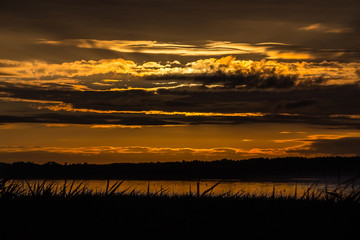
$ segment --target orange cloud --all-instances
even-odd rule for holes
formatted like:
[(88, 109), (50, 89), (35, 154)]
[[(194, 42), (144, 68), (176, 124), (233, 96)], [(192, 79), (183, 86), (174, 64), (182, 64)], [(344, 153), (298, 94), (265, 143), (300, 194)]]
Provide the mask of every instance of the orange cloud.
[(56, 111), (79, 112), (87, 112), (94, 113), (113, 114), (113, 113), (120, 114), (134, 114), (157, 115), (180, 115), (188, 117), (191, 116), (215, 117), (219, 116), (220, 117), (262, 117), (268, 114), (264, 113), (257, 112), (239, 113), (230, 113), (208, 112), (177, 112), (179, 111), (170, 112), (157, 110), (139, 111), (131, 111), (109, 110), (101, 110), (82, 108), (75, 108), (70, 104), (60, 103), (60, 104), (48, 106), (38, 106), (37, 109), (47, 109), (52, 111)]
[[(312, 79), (318, 78), (322, 78), (326, 80), (322, 84), (334, 85), (354, 83), (359, 80), (357, 72), (360, 67), (360, 63), (354, 62), (345, 63), (335, 62), (280, 62), (273, 60), (263, 60), (259, 61), (245, 60), (239, 60), (232, 56), (202, 59), (182, 65), (165, 65), (155, 62), (146, 62), (142, 64), (136, 64), (135, 62), (119, 58), (117, 59), (85, 60), (55, 64), (51, 64), (39, 61), (20, 61), (0, 60), (0, 63), (6, 63), (11, 62), (13, 66), (1, 68), (14, 75), (10, 77), (2, 77), (2, 82), (21, 83), (19, 84), (42, 86), (50, 86), (50, 84), (58, 84), (67, 86), (80, 91), (89, 89), (89, 87), (82, 84), (74, 78), (96, 75), (113, 74), (122, 74), (130, 76), (139, 77), (161, 76), (172, 75), (211, 74), (219, 72), (226, 74), (235, 74), (240, 73), (245, 76), (248, 75), (257, 74), (263, 77), (280, 75), (291, 76), (297, 76), (297, 84), (305, 83)], [(24, 78), (32, 79), (57, 78), (54, 80), (24, 80)], [(273, 54), (290, 54), (274, 51)], [(104, 80), (105, 85), (110, 82)], [(171, 86), (166, 88), (174, 88), (177, 86)], [(299, 54), (298, 58), (303, 58)]]
[(299, 147), (275, 148), (253, 148), (249, 150), (246, 150), (239, 148), (219, 147), (215, 148), (186, 148), (155, 147), (137, 146), (131, 146), (121, 147), (107, 146), (85, 147), (51, 147), (29, 146), (11, 146), (7, 147), (1, 147), (0, 152), (16, 153), (17, 152), (45, 152), (67, 154), (95, 155), (104, 154), (144, 154), (167, 155), (181, 155), (185, 154), (191, 156), (208, 157), (212, 156), (216, 157), (227, 156), (239, 157), (244, 156), (257, 156), (261, 155), (268, 156), (277, 156), (286, 155), (290, 150), (299, 149)]
[(310, 25), (299, 28), (299, 30), (308, 31), (316, 31), (328, 33), (336, 33), (334, 34), (350, 32), (353, 30), (351, 28), (340, 25), (332, 26), (326, 25), (322, 23), (313, 23), (315, 24), (310, 24)]
[(45, 40), (40, 40), (39, 43), (44, 44), (56, 45), (75, 46), (81, 48), (92, 48), (105, 49), (119, 52), (132, 53), (161, 54), (170, 54), (188, 56), (200, 56), (223, 55), (254, 54), (259, 54), (266, 55), (272, 59), (309, 59), (313, 58), (310, 53), (304, 54), (287, 51), (282, 53), (271, 51), (271, 47), (266, 45), (288, 45), (290, 44), (278, 43), (259, 43), (257, 44), (241, 43), (226, 41), (207, 41), (205, 44), (195, 45), (182, 44), (174, 42), (165, 42), (136, 40), (132, 41), (128, 40), (108, 40), (86, 39), (68, 39), (66, 40), (57, 41)]
[(32, 103), (49, 104), (64, 104), (60, 101), (56, 101), (44, 100), (26, 99), (22, 98), (6, 97), (0, 97), (0, 101), (9, 102), (27, 102)]

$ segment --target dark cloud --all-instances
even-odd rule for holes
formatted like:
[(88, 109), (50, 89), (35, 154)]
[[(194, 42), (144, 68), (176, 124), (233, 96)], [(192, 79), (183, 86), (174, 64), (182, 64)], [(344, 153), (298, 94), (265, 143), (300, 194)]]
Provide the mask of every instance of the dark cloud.
[[(248, 1), (217, 1), (213, 0), (201, 1), (179, 0), (175, 1), (155, 0), (114, 0), (100, 1), (86, 0), (72, 1), (56, 0), (52, 1), (38, 0), (33, 1), (19, 0), (2, 0), (0, 4), (0, 30), (1, 34), (0, 41), (1, 45), (6, 47), (0, 49), (1, 57), (24, 59), (46, 59), (52, 62), (67, 59), (71, 56), (75, 59), (97, 59), (109, 57), (123, 57), (127, 59), (132, 59), (133, 54), (116, 54), (110, 51), (87, 49), (77, 49), (69, 47), (56, 48), (49, 46), (39, 46), (36, 42), (40, 39), (60, 40), (65, 39), (96, 39), (111, 40), (115, 39), (132, 40), (150, 40), (195, 43), (199, 41), (211, 40), (255, 43), (266, 42), (278, 42), (294, 44), (298, 50), (315, 52), (321, 49), (320, 56), (335, 55), (324, 51), (337, 51), (338, 55), (344, 54), (342, 58), (359, 59), (358, 44), (360, 3), (356, 0), (332, 1), (304, 1), (298, 2), (290, 0), (279, 1), (275, 0), (271, 1), (258, 0)], [(301, 31), (300, 28), (316, 23), (320, 23), (329, 28), (340, 26), (350, 31), (342, 33), (330, 33), (318, 31)], [(284, 50), (291, 47), (282, 46), (277, 48)], [(146, 59), (146, 56), (133, 58)]]
[(22, 99), (28, 99), (48, 101), (59, 101), (64, 103), (71, 104), (76, 108), (87, 108), (101, 110), (115, 110), (119, 111), (130, 110), (136, 111), (147, 110), (177, 111), (188, 112), (269, 112), (273, 113), (280, 112), (284, 112), (296, 114), (317, 115), (346, 114), (359, 114), (360, 104), (359, 98), (360, 94), (360, 88), (356, 85), (326, 86), (320, 86), (312, 88), (300, 88), (272, 91), (267, 91), (252, 89), (208, 89), (194, 87), (190, 88), (186, 87), (173, 89), (160, 89), (156, 92), (152, 91), (138, 90), (116, 91), (91, 91), (55, 90), (57, 89), (50, 90), (38, 88), (35, 86), (26, 86), (19, 84), (2, 83), (0, 87), (0, 91), (5, 92), (12, 97)]
[(308, 99), (302, 99), (302, 100), (291, 102), (285, 104), (285, 108), (289, 109), (298, 108), (309, 106), (316, 104), (317, 102), (316, 100)]
[(13, 74), (2, 72), (0, 72), (0, 75), (3, 76), (13, 76)]
[[(331, 129), (339, 129), (334, 136), (349, 136), (360, 129), (360, 84), (355, 82), (360, 75), (358, 64), (360, 57), (359, 41), (360, 33), (360, 4), (358, 0), (305, 0), (301, 1), (285, 0), (198, 0), (74, 0), (0, 0), (0, 126), (5, 137), (0, 152), (0, 158), (6, 161), (63, 161), (114, 162), (119, 161), (174, 160), (169, 150), (165, 154), (145, 153), (149, 150), (121, 154), (111, 149), (101, 150), (76, 148), (70, 149), (24, 146), (33, 143), (32, 134), (37, 132), (35, 126), (42, 126), (44, 137), (50, 141), (38, 145), (71, 145), (88, 144), (106, 145), (98, 135), (91, 138), (76, 130), (62, 139), (53, 136), (50, 129), (57, 125), (55, 132), (63, 132), (59, 127), (74, 124), (73, 129), (79, 129), (78, 124), (88, 125), (85, 132), (96, 125), (116, 125), (104, 127), (136, 128), (155, 129), (148, 143), (142, 134), (129, 136), (142, 144), (167, 146), (173, 144), (166, 139), (170, 136), (177, 139), (177, 131), (167, 131), (161, 143), (153, 140), (164, 125), (226, 124), (231, 125), (244, 124), (269, 123), (267, 128), (257, 140), (249, 138), (261, 150), (265, 141), (278, 139), (279, 131), (286, 131), (292, 134), (307, 134), (280, 145), (271, 142), (290, 154), (359, 154), (360, 138), (322, 139), (314, 140), (310, 132), (332, 134)], [(221, 128), (234, 126), (221, 125), (215, 139), (200, 141), (178, 138), (188, 145), (225, 144), (220, 133)], [(304, 125), (311, 128), (325, 128), (324, 132), (311, 130), (307, 133), (293, 130)], [(292, 144), (309, 143), (310, 149), (286, 148)], [(271, 136), (273, 122), (289, 127), (274, 129), (277, 135)], [(231, 143), (242, 145), (248, 142), (237, 142), (244, 134), (239, 130), (233, 134), (240, 137)], [(183, 153), (178, 159), (188, 159), (194, 157), (189, 153)], [(10, 129), (15, 126), (19, 135), (13, 136)], [(232, 55), (237, 58), (220, 58), (220, 54)], [(120, 134), (119, 138), (126, 139), (123, 143), (128, 144), (128, 136)], [(31, 134), (26, 134), (22, 125), (29, 127)], [(224, 149), (224, 157), (234, 151)], [(235, 60), (251, 60), (259, 62), (241, 62)], [(153, 73), (165, 75), (145, 77)], [(122, 143), (107, 141), (115, 146)], [(161, 44), (152, 46), (150, 40)], [(129, 60), (128, 64), (121, 64), (124, 59)], [(14, 124), (10, 123), (41, 123), (37, 124)], [(296, 149), (294, 153), (283, 149)], [(77, 135), (82, 142), (76, 142)]]
[(233, 88), (241, 86), (248, 88), (261, 89), (266, 89), (273, 88), (277, 89), (290, 88), (295, 86), (295, 82), (297, 78), (295, 75), (282, 75), (276, 74), (268, 75), (264, 75), (260, 73), (249, 74), (245, 74), (240, 71), (230, 74), (225, 73), (221, 71), (216, 71), (218, 72), (207, 74), (185, 74), (175, 75), (171, 74), (158, 76), (151, 76), (147, 79), (156, 80), (188, 80), (201, 83), (205, 85), (218, 84), (223, 84), (227, 88)]
[[(47, 90), (34, 86), (26, 86), (19, 84), (2, 83), (0, 87), (0, 92), (6, 93), (6, 97), (14, 98), (1, 103), (2, 110), (1, 123), (26, 122), (55, 123), (92, 124), (148, 125), (204, 124), (240, 124), (249, 122), (292, 123), (306, 123), (331, 126), (341, 126), (351, 128), (360, 128), (359, 118), (352, 118), (352, 115), (358, 116), (360, 107), (360, 88), (356, 85), (324, 86), (313, 88), (299, 88), (271, 90), (253, 89), (212, 89), (191, 87), (186, 87), (174, 89), (161, 89), (156, 92), (140, 90), (114, 91), (77, 91), (62, 89)], [(171, 112), (239, 113), (265, 113), (266, 115), (257, 117), (245, 116), (185, 116), (180, 114), (172, 115), (147, 115), (140, 113), (128, 114), (116, 113), (116, 111), (150, 111), (152, 110)], [(65, 104), (64, 109), (59, 108), (57, 113), (45, 107), (61, 106), (60, 102)], [(74, 111), (70, 109), (66, 112), (67, 103)], [(90, 110), (100, 111), (91, 113)]]
[[(326, 82), (327, 81), (324, 76), (322, 76), (318, 77), (308, 78), (302, 81), (298, 84), (298, 87), (305, 88), (309, 88), (316, 87)], [(327, 72), (323, 73), (326, 74), (326, 73)]]
[(13, 63), (8, 63), (0, 62), (0, 68), (8, 67), (12, 67), (19, 66), (17, 64)]
[[(222, 2), (213, 0), (207, 1), (196, 1), (184, 0), (176, 1), (154, 0), (150, 1), (144, 0), (110, 0), (101, 2), (92, 0), (68, 1), (59, 0), (53, 1), (38, 0), (29, 2), (25, 0), (3, 0), (1, 4), (2, 16), (13, 17), (18, 17), (18, 21), (11, 24), (15, 25), (26, 24), (25, 20), (28, 20), (27, 25), (37, 26), (38, 29), (45, 28), (49, 29), (52, 23), (57, 23), (57, 27), (64, 27), (71, 23), (74, 23), (74, 27), (67, 30), (71, 31), (79, 25), (87, 20), (92, 27), (97, 28), (107, 26), (103, 32), (116, 26), (123, 27), (127, 29), (137, 26), (141, 27), (154, 26), (152, 30), (156, 30), (160, 27), (167, 30), (173, 27), (180, 27), (184, 22), (187, 23), (193, 22), (194, 26), (188, 25), (187, 27), (193, 28), (199, 26), (205, 26), (208, 21), (213, 21), (215, 15), (219, 21), (239, 19), (242, 20), (273, 20), (282, 21), (286, 19), (291, 21), (316, 22), (321, 22), (325, 20), (333, 22), (342, 23), (349, 19), (356, 19), (357, 10), (359, 8), (357, 0), (347, 0), (340, 3), (334, 0), (330, 1), (302, 1), (301, 4), (291, 1), (266, 1), (262, 0), (248, 1), (237, 1), (233, 0)], [(43, 19), (48, 19), (48, 22), (42, 22)], [(182, 31), (184, 27), (172, 31), (178, 30)], [(60, 28), (60, 33), (65, 29)], [(84, 34), (82, 31), (77, 34)], [(200, 32), (204, 29), (198, 29)]]
[(360, 79), (360, 69), (356, 70), (355, 72), (358, 76)]
[(142, 126), (185, 125), (214, 124), (228, 124), (233, 125), (255, 123), (287, 123), (310, 124), (323, 127), (326, 126), (337, 129), (359, 129), (360, 122), (355, 119), (334, 119), (323, 116), (306, 116), (301, 115), (297, 116), (274, 114), (256, 117), (217, 116), (186, 116), (182, 115), (172, 116), (156, 115), (134, 114), (127, 115), (123, 114), (95, 114), (97, 113), (87, 114), (61, 113), (39, 113), (37, 114), (30, 114), (18, 116), (16, 115), (0, 115), (0, 124), (15, 123), (31, 123), (54, 124), (71, 124), (94, 125), (107, 125)]
[[(268, 49), (268, 51), (276, 51), (280, 53), (286, 53), (309, 54), (312, 58), (307, 60), (303, 59), (306, 61), (322, 61), (325, 59), (328, 61), (340, 61), (344, 62), (357, 61), (360, 59), (360, 49), (356, 46), (355, 42), (346, 46), (346, 48), (344, 44), (341, 48), (336, 48), (334, 44), (328, 46), (325, 44), (314, 45), (310, 48), (309, 45), (302, 45), (302, 46), (290, 44), (283, 45), (268, 43), (270, 44), (261, 44), (261, 46), (266, 46)], [(278, 58), (284, 61), (293, 61), (293, 59), (281, 59), (281, 57)], [(325, 38), (325, 36), (318, 36), (321, 38)], [(339, 37), (332, 37), (337, 39)], [(350, 45), (353, 48), (349, 48)], [(296, 59), (295, 55), (294, 59)]]
[(160, 117), (141, 116), (131, 115), (130, 116), (126, 115), (104, 114), (91, 114), (51, 113), (39, 113), (37, 114), (28, 114), (21, 116), (4, 115), (0, 115), (0, 123), (50, 123), (73, 124), (84, 124), (88, 125), (93, 124), (105, 124), (128, 125), (173, 125), (180, 124), (179, 120), (168, 119)]
[(320, 139), (315, 141), (310, 145), (310, 149), (301, 151), (301, 153), (307, 153), (305, 154), (314, 153), (322, 153), (336, 155), (345, 155), (343, 154), (352, 155), (359, 155), (360, 153), (360, 138), (358, 137), (344, 137), (346, 138), (334, 139)]

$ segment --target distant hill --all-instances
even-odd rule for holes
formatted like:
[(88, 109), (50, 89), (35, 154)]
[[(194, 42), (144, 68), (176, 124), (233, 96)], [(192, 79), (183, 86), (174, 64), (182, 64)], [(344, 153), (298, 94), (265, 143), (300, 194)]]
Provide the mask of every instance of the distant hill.
[(191, 161), (156, 163), (119, 163), (99, 165), (95, 164), (80, 164), (62, 165), (54, 162), (50, 162), (43, 164), (37, 164), (29, 162), (0, 163), (0, 178), (23, 179), (142, 179), (187, 180), (210, 179), (237, 179), (247, 181), (282, 181), (308, 179), (313, 178), (322, 180), (337, 181), (343, 181), (352, 177), (360, 176), (360, 156), (355, 157), (327, 157), (307, 158), (297, 157), (275, 158), (258, 158), (238, 161), (224, 159), (216, 161)]

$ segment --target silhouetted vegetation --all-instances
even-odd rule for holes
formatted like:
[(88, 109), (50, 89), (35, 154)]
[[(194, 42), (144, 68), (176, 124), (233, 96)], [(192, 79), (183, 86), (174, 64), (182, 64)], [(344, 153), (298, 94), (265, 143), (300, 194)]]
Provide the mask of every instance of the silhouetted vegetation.
[(62, 165), (54, 162), (50, 162), (41, 165), (28, 162), (17, 162), (10, 164), (0, 163), (0, 177), (18, 179), (164, 179), (168, 180), (175, 179), (183, 179), (188, 180), (195, 179), (232, 179), (266, 181), (264, 180), (277, 181), (285, 181), (295, 178), (317, 178), (345, 180), (350, 177), (354, 177), (360, 175), (360, 157), (332, 157), (310, 158), (299, 158), (290, 157), (286, 158), (261, 158), (237, 161), (224, 159), (217, 161), (190, 161), (158, 163), (119, 163), (99, 165), (91, 164), (76, 164)]
[(25, 181), (21, 184), (16, 182), (3, 180), (0, 184), (0, 212), (1, 239), (137, 239), (319, 239), (348, 239), (356, 237), (360, 224), (360, 189), (352, 185), (329, 192), (325, 191), (316, 191), (312, 187), (302, 194), (290, 196), (276, 195), (227, 194), (215, 195), (210, 191), (217, 185), (212, 186), (205, 190), (183, 195), (166, 195), (161, 192), (140, 194), (133, 191), (119, 191), (122, 180), (110, 185), (103, 192), (94, 192), (82, 184), (75, 184), (71, 181), (59, 186), (43, 181), (31, 184)]
[[(0, 239), (157, 239), (309, 239), (349, 239), (356, 235), (360, 226), (360, 187), (356, 184), (359, 174), (360, 157), (334, 157), (332, 158), (297, 158), (253, 159), (241, 161), (223, 160), (208, 162), (195, 161), (187, 162), (150, 163), (93, 165), (89, 164), (75, 164), (63, 165), (52, 162), (41, 164), (19, 162), (10, 164), (0, 163), (0, 174), (4, 179), (0, 181)], [(120, 188), (124, 180), (117, 181), (111, 185), (109, 180), (105, 190), (97, 192), (84, 184), (68, 180), (61, 186), (52, 181), (40, 180), (36, 182), (24, 180), (26, 179), (205, 179), (209, 178), (226, 179), (285, 181), (289, 179), (302, 177), (331, 178), (349, 181), (333, 190), (324, 189), (320, 190), (312, 187), (303, 192), (297, 192), (293, 195), (273, 194), (228, 193), (214, 194), (213, 190), (219, 182), (201, 191), (198, 187), (187, 194), (179, 195), (169, 195), (163, 190), (153, 193), (149, 189), (145, 192)], [(10, 179), (23, 179), (18, 181)]]

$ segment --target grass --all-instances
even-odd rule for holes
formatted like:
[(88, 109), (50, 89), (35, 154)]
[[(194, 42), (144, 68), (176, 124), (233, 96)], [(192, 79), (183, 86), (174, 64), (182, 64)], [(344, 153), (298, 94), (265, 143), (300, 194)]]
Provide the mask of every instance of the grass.
[(205, 198), (230, 199), (268, 199), (277, 200), (281, 199), (290, 200), (322, 201), (323, 202), (360, 204), (360, 185), (348, 184), (339, 186), (329, 191), (326, 186), (322, 189), (317, 188), (317, 184), (313, 184), (300, 194), (295, 185), (295, 193), (292, 195), (286, 194), (281, 191), (277, 194), (275, 184), (271, 194), (258, 192), (257, 193), (239, 192), (235, 193), (229, 192), (215, 194), (213, 191), (222, 181), (217, 182), (203, 191), (200, 191), (199, 182), (197, 184), (196, 193), (192, 193), (191, 188), (187, 194), (169, 194), (168, 189), (162, 188), (155, 192), (150, 192), (150, 182), (145, 193), (129, 188), (120, 191), (120, 187), (126, 180), (116, 181), (112, 185), (108, 179), (105, 191), (96, 191), (88, 187), (84, 181), (76, 184), (74, 180), (60, 185), (53, 182), (44, 180), (31, 183), (25, 179), (21, 182), (5, 179), (0, 180), (0, 181), (0, 199), (35, 198), (58, 198), (65, 199), (90, 197), (135, 197), (133, 196), (152, 198), (156, 197), (171, 198)]
[(275, 188), (272, 194), (229, 193), (216, 194), (212, 191), (218, 186), (219, 182), (201, 192), (198, 186), (196, 192), (179, 195), (170, 195), (165, 188), (155, 192), (150, 192), (150, 183), (146, 192), (142, 193), (138, 192), (133, 189), (120, 190), (123, 181), (119, 181), (112, 184), (108, 181), (105, 191), (95, 191), (88, 188), (83, 182), (76, 185), (74, 181), (65, 182), (62, 186), (44, 181), (32, 183), (25, 181), (21, 183), (8, 180), (0, 180), (0, 239), (186, 239), (349, 239), (353, 234), (357, 234), (360, 227), (360, 190), (358, 186), (350, 185), (342, 186), (330, 191), (317, 189), (315, 184), (302, 193), (298, 192), (290, 196), (280, 193), (275, 195)]

